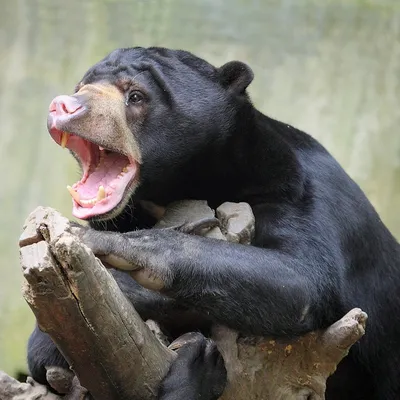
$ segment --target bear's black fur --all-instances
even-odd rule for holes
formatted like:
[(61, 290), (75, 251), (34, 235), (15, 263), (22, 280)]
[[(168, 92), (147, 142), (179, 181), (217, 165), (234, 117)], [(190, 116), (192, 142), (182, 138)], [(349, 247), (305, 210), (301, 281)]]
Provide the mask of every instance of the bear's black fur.
[[(143, 158), (140, 174), (141, 182), (125, 210), (112, 221), (91, 221), (93, 229), (126, 232), (125, 239), (130, 241), (131, 247), (124, 256), (129, 259), (147, 254), (163, 257), (165, 270), (156, 272), (166, 281), (166, 288), (161, 294), (144, 289), (123, 273), (115, 272), (118, 283), (143, 317), (157, 319), (172, 336), (200, 328), (206, 335), (210, 323), (220, 323), (237, 330), (243, 335), (287, 337), (327, 327), (355, 307), (363, 309), (369, 316), (366, 335), (351, 350), (327, 385), (327, 399), (396, 400), (400, 398), (400, 318), (400, 247), (361, 190), (322, 146), (306, 133), (265, 116), (252, 105), (246, 90), (253, 77), (251, 70), (243, 63), (231, 62), (218, 69), (188, 52), (156, 48), (117, 49), (89, 70), (81, 81), (85, 84), (104, 80), (112, 83), (124, 78), (134, 78), (145, 91), (145, 114), (139, 125), (135, 124), (134, 113), (127, 106), (127, 121), (139, 144)], [(212, 208), (228, 201), (249, 203), (255, 215), (256, 227), (253, 246), (245, 246), (174, 232), (147, 230), (155, 222), (137, 203), (146, 199), (162, 206), (179, 199), (206, 199)], [(43, 334), (36, 329), (30, 341), (29, 366), (35, 379), (43, 378), (43, 365), (57, 361), (54, 350), (46, 354), (46, 346), (38, 347)], [(120, 236), (111, 245), (109, 234), (92, 231), (88, 240), (121, 255)], [(198, 378), (207, 386), (206, 374), (187, 374), (187, 387), (198, 388)], [(164, 398), (176, 400), (192, 398), (188, 393)], [(189, 362), (184, 366), (192, 372), (198, 368)], [(142, 246), (144, 234), (150, 247)], [(167, 385), (170, 394), (177, 389)], [(171, 378), (177, 386), (182, 380)]]

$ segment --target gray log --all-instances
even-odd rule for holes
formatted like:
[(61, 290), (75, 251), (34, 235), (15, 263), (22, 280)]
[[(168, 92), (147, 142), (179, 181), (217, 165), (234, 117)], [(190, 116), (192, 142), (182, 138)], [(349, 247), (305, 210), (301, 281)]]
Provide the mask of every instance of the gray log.
[[(24, 295), (34, 312), (42, 329), (49, 333), (73, 368), (82, 383), (91, 393), (95, 399), (154, 399), (157, 386), (166, 372), (175, 355), (155, 338), (130, 304), (125, 299), (112, 277), (86, 246), (82, 245), (71, 232), (69, 222), (54, 210), (39, 208), (28, 218), (21, 241), (21, 259), (27, 284), (24, 290)], [(221, 400), (302, 400), (308, 396), (314, 400), (324, 400), (326, 380), (335, 370), (337, 365), (347, 354), (350, 348), (364, 333), (367, 315), (359, 309), (354, 309), (325, 331), (313, 332), (290, 342), (259, 338), (237, 339), (237, 333), (222, 326), (214, 326), (213, 337), (223, 355), (228, 373), (228, 384)], [(254, 217), (248, 204), (226, 203), (215, 211), (221, 222), (221, 228), (214, 228), (204, 234), (212, 237), (242, 243), (249, 243), (254, 232)], [(172, 204), (166, 211), (157, 227), (171, 226), (212, 217), (214, 213), (204, 201), (186, 202)]]
[(23, 288), (23, 294), (34, 313), (41, 329), (50, 335), (69, 363), (83, 386), (87, 388), (96, 400), (129, 399), (136, 398), (146, 400), (155, 399), (159, 382), (166, 374), (175, 355), (158, 341), (120, 290), (113, 277), (88, 248), (79, 241), (71, 232), (71, 228), (68, 220), (52, 209), (38, 208), (30, 216), (26, 222), (21, 240), (21, 263), (26, 283)]

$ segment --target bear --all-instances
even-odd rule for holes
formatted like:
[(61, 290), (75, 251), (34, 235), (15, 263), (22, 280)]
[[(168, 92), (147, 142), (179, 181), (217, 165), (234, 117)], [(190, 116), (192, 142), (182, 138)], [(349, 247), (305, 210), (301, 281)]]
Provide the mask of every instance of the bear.
[[(156, 320), (171, 339), (188, 332), (199, 332), (198, 344), (204, 343), (213, 324), (220, 324), (237, 331), (242, 336), (289, 338), (328, 327), (354, 307), (361, 307), (369, 316), (366, 334), (351, 350), (327, 383), (326, 399), (394, 400), (400, 398), (400, 371), (396, 368), (400, 354), (400, 320), (396, 317), (400, 304), (400, 246), (360, 188), (325, 148), (307, 133), (265, 115), (253, 105), (247, 90), (253, 79), (253, 72), (247, 64), (236, 60), (217, 67), (187, 51), (153, 47), (116, 49), (88, 70), (75, 88), (75, 94), (56, 96), (49, 108), (48, 129), (54, 141), (71, 152), (81, 167), (83, 177), (68, 189), (72, 197), (74, 217), (89, 221), (89, 227), (82, 227), (81, 239), (104, 262), (115, 268), (113, 273), (120, 287), (143, 318)], [(182, 199), (202, 199), (213, 209), (225, 202), (247, 202), (255, 215), (255, 234), (250, 246), (215, 240), (174, 230), (152, 229), (158, 218), (144, 205), (153, 204), (159, 209)], [(177, 375), (173, 368), (160, 389), (161, 395), (175, 400), (198, 398), (199, 387), (224, 387), (223, 367), (216, 369), (216, 383), (208, 381), (213, 373), (211, 366), (199, 363), (195, 366), (188, 360)], [(44, 365), (68, 365), (49, 338), (36, 327), (29, 341), (28, 352), (29, 368), (34, 378), (43, 382)], [(202, 399), (218, 398), (220, 390), (209, 390)], [(199, 351), (200, 345), (187, 348), (188, 353)], [(182, 383), (188, 392), (179, 398)], [(129, 276), (119, 269), (131, 269)]]

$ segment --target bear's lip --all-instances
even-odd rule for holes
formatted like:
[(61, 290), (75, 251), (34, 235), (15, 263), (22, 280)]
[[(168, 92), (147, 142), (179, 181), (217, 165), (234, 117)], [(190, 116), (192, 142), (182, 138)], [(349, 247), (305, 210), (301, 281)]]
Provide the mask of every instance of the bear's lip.
[(72, 197), (73, 205), (72, 214), (79, 219), (103, 218), (119, 209), (136, 187), (138, 183), (139, 162), (123, 154), (111, 151), (76, 134), (62, 131), (53, 126), (49, 131), (54, 141), (64, 148), (68, 148), (79, 162), (81, 166), (83, 174), (80, 180), (67, 188)]

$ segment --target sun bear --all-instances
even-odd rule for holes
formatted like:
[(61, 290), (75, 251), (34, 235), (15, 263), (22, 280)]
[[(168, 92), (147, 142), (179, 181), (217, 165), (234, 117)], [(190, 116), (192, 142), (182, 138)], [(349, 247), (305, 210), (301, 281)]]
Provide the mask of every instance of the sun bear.
[[(236, 60), (217, 68), (187, 51), (136, 47), (116, 50), (88, 70), (76, 88), (75, 94), (56, 97), (49, 107), (48, 127), (51, 137), (60, 145), (69, 149), (83, 170), (80, 180), (67, 188), (72, 197), (74, 217), (89, 221), (90, 228), (82, 228), (82, 240), (102, 259), (117, 268), (130, 267), (135, 280), (123, 272), (113, 271), (118, 283), (143, 318), (157, 320), (171, 338), (193, 331), (200, 331), (197, 344), (187, 349), (187, 354), (200, 354), (172, 367), (160, 391), (160, 398), (178, 400), (200, 398), (217, 399), (224, 384), (223, 366), (207, 361), (210, 352), (204, 350), (210, 326), (216, 323), (235, 329), (243, 336), (289, 337), (328, 327), (354, 307), (361, 307), (370, 316), (366, 334), (354, 347), (328, 381), (326, 399), (394, 400), (400, 398), (400, 372), (397, 367), (400, 356), (400, 247), (361, 190), (320, 143), (302, 131), (266, 116), (254, 107), (246, 90), (253, 79), (252, 69)], [(172, 230), (151, 229), (157, 220), (145, 206), (146, 202), (161, 207), (181, 199), (202, 199), (214, 208), (225, 202), (248, 202), (255, 216), (255, 235), (251, 246), (225, 242)], [(29, 341), (28, 357), (30, 370), (35, 380), (44, 381), (44, 365), (67, 365), (47, 335), (36, 328)]]

